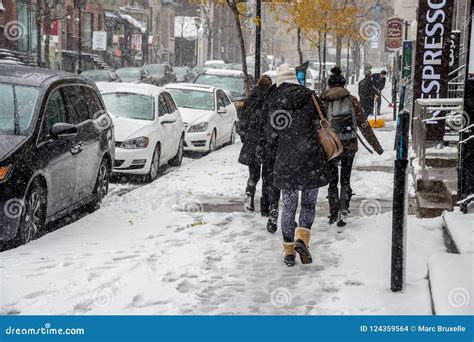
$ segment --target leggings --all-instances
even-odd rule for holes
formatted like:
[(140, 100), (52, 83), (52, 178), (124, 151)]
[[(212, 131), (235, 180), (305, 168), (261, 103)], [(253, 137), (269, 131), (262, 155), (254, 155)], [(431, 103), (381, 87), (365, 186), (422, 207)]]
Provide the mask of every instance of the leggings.
[[(282, 228), (283, 238), (285, 242), (294, 242), (295, 229), (297, 224), (295, 218), (298, 205), (299, 194), (299, 190), (282, 190), (283, 203), (282, 218)], [(314, 188), (316, 189), (302, 190), (301, 201), (301, 210), (299, 218), (299, 227), (311, 229), (315, 216), (315, 209), (319, 188)]]

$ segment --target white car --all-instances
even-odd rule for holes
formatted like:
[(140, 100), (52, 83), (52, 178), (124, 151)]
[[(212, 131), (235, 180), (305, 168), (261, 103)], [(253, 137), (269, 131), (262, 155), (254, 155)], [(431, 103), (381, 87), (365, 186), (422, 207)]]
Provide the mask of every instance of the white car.
[(219, 146), (226, 144), (233, 144), (236, 136), (236, 131), (237, 113), (234, 105), (223, 90), (213, 86), (197, 84), (182, 83), (180, 84), (169, 84), (164, 87), (173, 95), (185, 123), (186, 130), (185, 137), (185, 150), (196, 152), (212, 152)]
[(158, 177), (161, 167), (167, 164), (174, 166), (180, 166), (183, 158), (184, 138), (184, 125), (179, 111), (170, 93), (165, 89), (146, 84), (96, 83), (101, 93), (107, 110), (111, 116), (115, 127), (115, 139), (116, 143), (114, 173), (120, 173), (146, 176), (146, 181), (153, 181)]

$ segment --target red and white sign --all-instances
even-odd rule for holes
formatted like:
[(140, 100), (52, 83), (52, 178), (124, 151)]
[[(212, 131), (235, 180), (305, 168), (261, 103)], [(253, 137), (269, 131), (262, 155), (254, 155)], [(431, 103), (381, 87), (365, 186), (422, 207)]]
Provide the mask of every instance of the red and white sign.
[(401, 49), (403, 42), (403, 29), (404, 23), (402, 18), (392, 17), (387, 20), (387, 48), (391, 50), (396, 50)]

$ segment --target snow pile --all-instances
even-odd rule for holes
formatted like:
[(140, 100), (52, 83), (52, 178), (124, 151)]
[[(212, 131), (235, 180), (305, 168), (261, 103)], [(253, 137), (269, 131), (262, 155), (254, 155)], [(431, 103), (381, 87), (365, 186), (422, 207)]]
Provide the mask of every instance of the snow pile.
[(434, 308), (437, 315), (472, 315), (474, 312), (474, 284), (472, 276), (473, 264), (472, 254), (463, 254), (465, 255), (443, 253), (431, 257), (429, 261), (430, 285), (431, 285)]

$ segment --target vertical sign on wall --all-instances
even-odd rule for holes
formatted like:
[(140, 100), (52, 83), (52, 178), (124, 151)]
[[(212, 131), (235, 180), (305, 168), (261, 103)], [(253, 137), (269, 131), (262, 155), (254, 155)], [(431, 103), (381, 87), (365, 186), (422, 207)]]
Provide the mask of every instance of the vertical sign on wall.
[(459, 172), (458, 191), (458, 196), (461, 201), (461, 209), (465, 212), (469, 203), (473, 201), (472, 198), (469, 202), (468, 198), (474, 194), (474, 139), (471, 138), (474, 136), (474, 128), (469, 128), (474, 122), (474, 19), (474, 1), (471, 1), (471, 6), (470, 27), (466, 30), (468, 33), (468, 51), (466, 72), (464, 98), (463, 129), (460, 135), (459, 156), (459, 163), (458, 168)]
[[(421, 98), (448, 98), (449, 66), (450, 49), (450, 44), (446, 44), (449, 40), (452, 28), (453, 6), (455, 0), (419, 0), (417, 36), (414, 78), (414, 100)], [(442, 142), (445, 131), (445, 121), (427, 121), (427, 132), (426, 140), (433, 142)], [(444, 116), (439, 112), (432, 112), (432, 117)]]
[(397, 50), (402, 47), (403, 37), (403, 20), (396, 17), (392, 17), (387, 20), (387, 37), (386, 41), (388, 50)]

